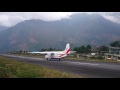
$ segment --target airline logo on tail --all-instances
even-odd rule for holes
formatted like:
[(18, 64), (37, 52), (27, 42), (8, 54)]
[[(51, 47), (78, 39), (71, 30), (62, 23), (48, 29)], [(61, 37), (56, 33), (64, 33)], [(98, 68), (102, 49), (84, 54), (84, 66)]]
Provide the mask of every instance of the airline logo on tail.
[(58, 57), (61, 58), (67, 56), (69, 53), (70, 55), (70, 46), (69, 42), (66, 46), (65, 51), (64, 49), (64, 54), (62, 54)]
[(70, 46), (69, 42), (66, 46), (65, 53), (66, 54), (70, 54)]

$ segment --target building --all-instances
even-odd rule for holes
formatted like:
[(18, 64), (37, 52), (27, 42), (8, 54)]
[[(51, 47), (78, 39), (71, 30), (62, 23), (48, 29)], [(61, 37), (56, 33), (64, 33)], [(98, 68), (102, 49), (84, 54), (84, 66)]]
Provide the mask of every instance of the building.
[(96, 48), (92, 48), (94, 49), (91, 49), (91, 54), (92, 56), (99, 55), (100, 52), (101, 51)]
[(114, 60), (120, 60), (120, 48), (118, 47), (109, 47), (109, 53), (105, 53), (105, 59)]

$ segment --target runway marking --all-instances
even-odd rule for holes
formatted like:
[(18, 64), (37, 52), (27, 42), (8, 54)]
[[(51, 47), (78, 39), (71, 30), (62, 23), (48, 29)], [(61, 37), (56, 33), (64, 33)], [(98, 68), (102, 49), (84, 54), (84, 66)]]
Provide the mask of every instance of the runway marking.
[[(5, 56), (10, 56), (10, 57), (24, 58), (24, 59), (29, 59), (34, 61), (47, 61), (45, 59), (42, 58), (36, 58), (36, 57), (14, 56), (14, 55), (5, 55)], [(77, 65), (99, 65), (99, 64), (93, 64), (93, 63), (71, 62), (71, 61), (64, 61), (64, 62), (59, 62), (59, 63), (63, 63), (66, 62), (66, 63), (70, 63), (70, 64), (77, 64)], [(58, 61), (57, 61), (58, 62)]]
[(75, 62), (65, 61), (72, 64), (84, 65), (100, 65), (98, 64), (87, 63)]

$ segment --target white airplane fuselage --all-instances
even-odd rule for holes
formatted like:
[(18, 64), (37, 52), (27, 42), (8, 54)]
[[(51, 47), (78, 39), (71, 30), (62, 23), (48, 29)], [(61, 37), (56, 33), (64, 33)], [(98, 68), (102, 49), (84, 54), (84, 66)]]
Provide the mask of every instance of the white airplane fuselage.
[[(48, 60), (49, 58), (49, 60), (54, 59), (59, 59), (60, 61), (60, 59), (69, 55), (71, 51), (70, 50), (70, 44), (68, 44), (70, 43), (66, 44), (66, 47), (64, 51), (51, 51), (37, 52), (28, 52), (33, 54), (37, 53), (35, 54), (45, 54), (45, 58)], [(76, 51), (72, 51), (72, 53), (74, 52)]]

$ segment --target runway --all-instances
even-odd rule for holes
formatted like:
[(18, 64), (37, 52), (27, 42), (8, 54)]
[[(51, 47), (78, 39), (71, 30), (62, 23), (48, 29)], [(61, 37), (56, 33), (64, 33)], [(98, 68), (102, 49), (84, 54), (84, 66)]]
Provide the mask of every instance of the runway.
[(17, 56), (4, 54), (0, 54), (2, 56), (10, 58), (14, 60), (25, 62), (34, 64), (48, 67), (53, 69), (62, 71), (67, 72), (68, 72), (84, 76), (90, 78), (120, 78), (120, 63), (100, 62), (95, 62), (85, 61), (69, 60), (63, 60), (59, 61), (55, 60), (51, 61), (48, 61), (43, 58), (26, 57), (24, 56)]

